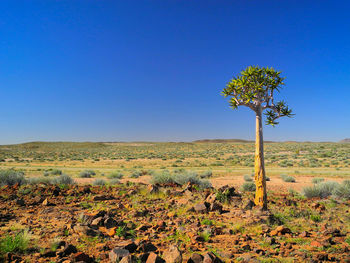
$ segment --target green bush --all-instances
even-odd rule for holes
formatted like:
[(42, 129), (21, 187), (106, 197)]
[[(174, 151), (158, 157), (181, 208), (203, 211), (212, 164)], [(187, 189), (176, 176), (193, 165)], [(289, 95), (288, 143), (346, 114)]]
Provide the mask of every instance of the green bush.
[(291, 176), (285, 175), (281, 175), (282, 180), (285, 182), (295, 182), (295, 178)]
[(248, 182), (252, 182), (253, 180), (253, 178), (249, 175), (244, 175), (244, 181)]
[(211, 178), (212, 176), (212, 171), (210, 170), (208, 170), (203, 172), (198, 176), (203, 179), (206, 178)]
[(106, 181), (102, 179), (96, 179), (93, 183), (93, 185), (98, 186), (102, 186), (106, 185)]
[(114, 172), (110, 174), (107, 176), (107, 177), (111, 179), (121, 179), (125, 176), (120, 172)]
[(338, 187), (334, 189), (333, 194), (335, 197), (344, 199), (349, 200), (350, 198), (350, 181), (348, 180), (344, 180)]
[(188, 183), (189, 182), (202, 188), (207, 188), (211, 187), (211, 185), (209, 181), (201, 179), (195, 172), (182, 170), (183, 171), (176, 171), (172, 174), (167, 170), (166, 170), (161, 173), (157, 173), (152, 176), (151, 183), (154, 184), (169, 184), (174, 183), (180, 185), (184, 185)]
[(23, 172), (20, 172), (10, 169), (6, 170), (0, 170), (0, 186), (3, 186), (7, 185), (11, 186), (17, 184), (21, 185), (26, 183), (25, 177)]
[(247, 192), (252, 192), (256, 190), (256, 186), (254, 182), (246, 182), (242, 185), (241, 189), (242, 191)]
[(331, 181), (327, 181), (329, 182), (323, 182), (313, 185), (314, 186), (305, 187), (302, 192), (305, 197), (310, 198), (316, 198), (314, 197), (322, 198), (326, 198), (332, 195), (336, 188), (337, 189), (339, 187), (339, 183)]
[(140, 171), (133, 171), (129, 177), (132, 178), (140, 178), (138, 177), (142, 176), (142, 172)]
[(73, 179), (68, 175), (64, 174), (63, 174), (59, 176), (54, 178), (53, 180), (53, 184), (66, 185), (71, 185), (75, 183)]
[(87, 170), (80, 172), (79, 177), (82, 178), (90, 178), (96, 175), (96, 173), (92, 170)]

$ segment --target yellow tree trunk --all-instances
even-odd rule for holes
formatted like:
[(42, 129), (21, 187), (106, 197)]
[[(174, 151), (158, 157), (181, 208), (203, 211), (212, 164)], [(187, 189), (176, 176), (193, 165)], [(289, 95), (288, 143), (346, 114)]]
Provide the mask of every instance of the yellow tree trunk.
[(256, 186), (255, 201), (255, 205), (260, 207), (263, 209), (267, 209), (267, 201), (266, 186), (266, 182), (264, 162), (263, 136), (262, 119), (262, 113), (261, 109), (258, 109), (256, 113), (256, 141), (255, 164), (255, 182)]

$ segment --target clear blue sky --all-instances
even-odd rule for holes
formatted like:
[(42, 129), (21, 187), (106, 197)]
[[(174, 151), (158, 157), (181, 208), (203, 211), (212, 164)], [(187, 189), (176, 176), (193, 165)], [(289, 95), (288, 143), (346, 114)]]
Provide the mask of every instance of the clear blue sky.
[(233, 138), (254, 139), (255, 125), (254, 113), (247, 109), (231, 110), (220, 92), (230, 78), (248, 65), (272, 66), (282, 71), (286, 79), (286, 87), (280, 94), (294, 110), (296, 116), (292, 119), (281, 119), (280, 125), (274, 128), (265, 126), (264, 135), (266, 140), (289, 140), (336, 141), (350, 136), (350, 1), (216, 1), (167, 0), (131, 1), (76, 0), (8, 1), (0, 1), (0, 124), (0, 144), (38, 140), (95, 141), (145, 140), (156, 141), (184, 141), (207, 138)]

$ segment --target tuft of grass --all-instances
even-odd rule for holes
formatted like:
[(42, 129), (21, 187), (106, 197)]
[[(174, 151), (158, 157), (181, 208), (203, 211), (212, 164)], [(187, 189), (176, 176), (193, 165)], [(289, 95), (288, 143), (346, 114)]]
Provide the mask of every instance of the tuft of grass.
[(211, 235), (209, 231), (201, 231), (203, 232), (199, 232), (198, 234), (202, 239), (204, 242), (208, 242), (210, 239)]
[(256, 186), (254, 182), (246, 182), (242, 185), (241, 189), (242, 191), (247, 192), (252, 192), (256, 190)]
[(313, 178), (312, 181), (313, 184), (317, 184), (323, 182), (324, 180), (324, 178)]
[(285, 182), (293, 182), (294, 183), (296, 181), (294, 177), (292, 176), (285, 175), (281, 175), (282, 180)]
[(11, 236), (8, 234), (0, 239), (0, 254), (3, 255), (7, 253), (21, 253), (25, 252), (28, 247), (29, 241), (30, 241), (30, 237), (29, 233), (26, 229), (25, 231), (21, 232), (18, 233), (13, 236)]

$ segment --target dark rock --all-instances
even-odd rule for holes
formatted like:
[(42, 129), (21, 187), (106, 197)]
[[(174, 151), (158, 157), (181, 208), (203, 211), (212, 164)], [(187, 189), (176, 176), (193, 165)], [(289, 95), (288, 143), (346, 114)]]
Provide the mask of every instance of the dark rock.
[(107, 229), (115, 227), (118, 225), (118, 222), (112, 218), (111, 217), (107, 218), (104, 222), (104, 225)]
[(68, 256), (73, 253), (76, 253), (77, 251), (76, 247), (74, 246), (75, 245), (69, 244), (65, 246), (62, 250), (57, 252), (57, 254), (59, 257), (63, 257)]
[(221, 213), (223, 209), (223, 206), (220, 204), (216, 202), (214, 202), (210, 204), (210, 211), (219, 211), (217, 212)]
[(16, 202), (17, 205), (24, 206), (26, 205), (24, 200), (22, 199), (17, 199)]
[(79, 253), (74, 254), (73, 258), (75, 262), (83, 262), (90, 263), (94, 262), (94, 259), (90, 257), (86, 254), (82, 252), (77, 252)]
[(157, 247), (155, 246), (150, 242), (145, 242), (147, 243), (143, 243), (139, 246), (139, 250), (145, 253), (150, 252), (152, 252), (157, 251)]
[(124, 240), (126, 241), (122, 241), (118, 243), (116, 247), (119, 248), (125, 249), (129, 251), (131, 253), (135, 252), (137, 248), (137, 245), (131, 240)]
[(245, 204), (243, 209), (246, 210), (251, 210), (255, 205), (255, 203), (251, 200), (250, 200)]
[(56, 255), (56, 251), (52, 251), (51, 249), (46, 249), (44, 253), (41, 254), (42, 257), (55, 257)]
[(98, 196), (94, 196), (93, 200), (96, 201), (101, 201), (110, 200), (114, 200), (115, 198), (114, 196), (108, 195), (96, 195)]

